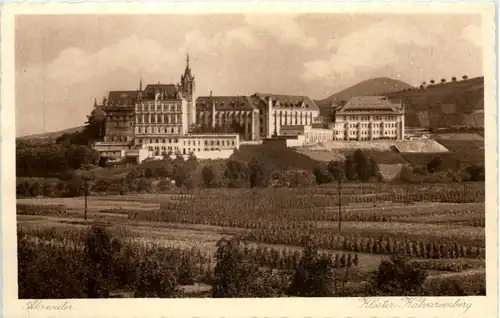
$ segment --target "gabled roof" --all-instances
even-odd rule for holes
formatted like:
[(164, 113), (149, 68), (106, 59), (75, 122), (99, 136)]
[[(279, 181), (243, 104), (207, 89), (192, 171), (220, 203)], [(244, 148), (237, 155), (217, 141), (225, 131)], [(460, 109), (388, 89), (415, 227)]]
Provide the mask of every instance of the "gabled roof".
[(108, 95), (107, 105), (126, 105), (130, 103), (134, 103), (137, 98), (138, 94), (138, 91), (110, 91)]
[(216, 110), (252, 110), (256, 108), (254, 104), (248, 96), (201, 96), (196, 99), (196, 109), (201, 110), (205, 109), (210, 110), (212, 109), (212, 105), (215, 104)]
[(273, 94), (261, 93), (257, 93), (251, 96), (257, 98), (262, 102), (268, 103), (267, 102), (270, 97), (273, 105), (276, 109), (302, 109), (300, 108), (311, 110), (319, 110), (318, 106), (314, 102), (314, 101), (307, 96), (297, 95), (285, 95)]
[(169, 99), (176, 99), (178, 96), (179, 89), (177, 85), (173, 84), (148, 84), (145, 89), (144, 89), (142, 98), (147, 99), (154, 99), (156, 94), (156, 93), (160, 93), (164, 94), (165, 97)]
[(402, 111), (402, 99), (390, 99), (384, 96), (357, 96), (351, 98), (345, 105), (338, 110), (338, 112), (355, 111), (390, 111), (397, 112)]

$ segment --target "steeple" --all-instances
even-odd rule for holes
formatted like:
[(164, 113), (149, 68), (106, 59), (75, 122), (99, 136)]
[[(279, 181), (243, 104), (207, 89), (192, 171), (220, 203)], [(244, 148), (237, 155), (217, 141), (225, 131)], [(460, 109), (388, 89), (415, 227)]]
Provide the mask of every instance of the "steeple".
[(95, 107), (97, 107), (97, 100), (95, 97), (94, 106)]
[(140, 80), (140, 84), (139, 91), (142, 91), (142, 76), (141, 74)]
[(189, 63), (190, 59), (189, 58), (189, 54), (186, 54), (186, 66), (184, 74), (184, 76), (182, 77), (187, 78), (192, 78), (191, 71)]

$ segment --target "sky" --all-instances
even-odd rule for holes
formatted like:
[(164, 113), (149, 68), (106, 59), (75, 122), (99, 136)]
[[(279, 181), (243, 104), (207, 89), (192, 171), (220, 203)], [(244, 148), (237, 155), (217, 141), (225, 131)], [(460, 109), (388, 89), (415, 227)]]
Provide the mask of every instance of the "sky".
[(477, 15), (453, 14), (334, 14), (175, 15), (26, 15), (16, 17), (15, 45), (16, 93), (16, 136), (55, 131), (83, 125), (93, 106), (95, 97), (100, 101), (111, 90), (138, 90), (141, 76), (144, 83), (178, 83), (185, 67), (188, 52), (191, 68), (196, 78), (196, 95), (243, 95), (257, 92), (283, 94), (307, 95), (314, 99), (321, 99), (366, 79), (378, 77), (389, 77), (415, 85), (434, 79), (468, 76), (482, 76), (481, 17)]

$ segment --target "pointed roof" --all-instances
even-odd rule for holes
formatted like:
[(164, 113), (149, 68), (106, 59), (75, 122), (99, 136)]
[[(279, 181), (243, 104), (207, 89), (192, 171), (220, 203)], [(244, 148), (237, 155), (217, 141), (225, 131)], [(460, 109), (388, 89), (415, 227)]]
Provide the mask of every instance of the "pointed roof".
[(182, 79), (187, 78), (193, 78), (190, 67), (189, 63), (190, 59), (189, 58), (189, 54), (186, 54), (186, 67), (184, 73), (182, 77)]

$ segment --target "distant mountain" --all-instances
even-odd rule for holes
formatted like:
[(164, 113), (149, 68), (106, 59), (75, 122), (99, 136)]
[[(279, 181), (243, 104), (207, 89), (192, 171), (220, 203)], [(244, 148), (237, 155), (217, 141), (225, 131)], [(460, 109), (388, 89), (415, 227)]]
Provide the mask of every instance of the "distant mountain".
[(346, 101), (355, 96), (387, 95), (392, 92), (399, 91), (405, 89), (412, 88), (412, 86), (404, 82), (384, 77), (382, 78), (375, 78), (363, 81), (321, 100), (316, 100), (315, 102), (320, 109), (320, 113), (324, 116), (327, 115), (333, 100), (339, 102), (343, 100)]
[(85, 126), (78, 126), (80, 127), (75, 127), (59, 131), (39, 134), (30, 135), (19, 137), (18, 136), (17, 140), (28, 141), (47, 142), (51, 141), (55, 141), (56, 139), (64, 134), (70, 134), (82, 131), (84, 127)]

